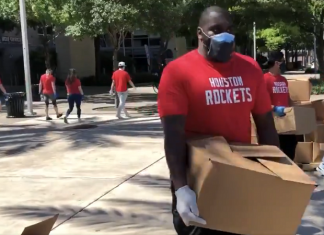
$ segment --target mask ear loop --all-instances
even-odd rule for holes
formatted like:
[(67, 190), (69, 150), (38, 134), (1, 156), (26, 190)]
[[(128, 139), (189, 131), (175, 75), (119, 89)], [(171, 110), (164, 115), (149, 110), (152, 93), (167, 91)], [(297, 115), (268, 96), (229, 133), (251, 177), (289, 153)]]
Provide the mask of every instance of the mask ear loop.
[[(198, 27), (198, 28), (205, 36), (211, 40), (211, 37), (206, 34), (201, 27)], [(211, 48), (210, 44), (208, 47), (203, 41), (204, 48), (205, 46), (208, 50), (207, 52), (209, 55)]]

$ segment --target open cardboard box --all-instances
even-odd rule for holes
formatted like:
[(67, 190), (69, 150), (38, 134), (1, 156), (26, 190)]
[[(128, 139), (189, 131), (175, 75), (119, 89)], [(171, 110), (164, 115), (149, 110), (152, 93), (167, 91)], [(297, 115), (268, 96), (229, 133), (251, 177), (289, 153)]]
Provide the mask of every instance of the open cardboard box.
[[(272, 146), (252, 145), (228, 144), (223, 137), (211, 137), (213, 138), (197, 139), (188, 141), (189, 153), (189, 169), (188, 180), (190, 187), (197, 193), (197, 200), (200, 216), (207, 221), (207, 225), (202, 227), (239, 234), (260, 235), (295, 235), (306, 207), (309, 202), (312, 193), (316, 185), (301, 169), (276, 147)], [(192, 224), (198, 226), (202, 225)]]
[(25, 228), (22, 233), (21, 235), (49, 235), (59, 215), (59, 214), (56, 215), (48, 219), (36, 224), (26, 227)]
[(279, 134), (291, 134), (302, 135), (310, 133), (316, 130), (317, 125), (316, 122), (315, 110), (311, 107), (298, 106), (295, 106), (291, 107), (285, 108), (285, 114), (287, 114), (283, 117), (279, 117), (274, 115), (274, 120), (276, 129)]
[(295, 156), (294, 161), (297, 163), (306, 164), (317, 163), (321, 162), (322, 159), (324, 155), (324, 151), (322, 150), (321, 149), (321, 145), (320, 143), (308, 142), (298, 142), (296, 148), (295, 152)]

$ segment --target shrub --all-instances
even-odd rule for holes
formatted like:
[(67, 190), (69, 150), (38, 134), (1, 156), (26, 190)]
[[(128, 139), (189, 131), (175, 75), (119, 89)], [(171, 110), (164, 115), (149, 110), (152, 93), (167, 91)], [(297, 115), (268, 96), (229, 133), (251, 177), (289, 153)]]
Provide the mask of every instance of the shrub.
[(312, 94), (315, 95), (324, 94), (324, 82), (319, 80), (318, 78), (319, 82), (317, 83), (319, 84), (313, 85), (312, 90)]
[[(314, 74), (315, 73), (315, 69), (313, 68), (307, 68), (306, 67), (305, 74)], [(320, 73), (322, 71), (318, 70), (317, 69), (317, 73)]]

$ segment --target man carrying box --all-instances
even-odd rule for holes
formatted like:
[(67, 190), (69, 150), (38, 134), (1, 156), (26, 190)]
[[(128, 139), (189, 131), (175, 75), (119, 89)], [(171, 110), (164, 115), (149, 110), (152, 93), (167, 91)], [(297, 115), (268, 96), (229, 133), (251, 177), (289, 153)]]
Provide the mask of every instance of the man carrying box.
[[(270, 100), (260, 67), (252, 58), (233, 52), (235, 47), (232, 20), (229, 12), (219, 7), (214, 6), (208, 8), (202, 13), (197, 30), (197, 34), (199, 42), (198, 48), (169, 63), (163, 71), (159, 88), (158, 104), (159, 114), (161, 118), (165, 136), (165, 153), (171, 177), (171, 188), (173, 199), (172, 205), (174, 226), (178, 235), (204, 235), (229, 234), (229, 233), (191, 226), (190, 223), (207, 224), (199, 215), (195, 192), (190, 189), (187, 182), (187, 167), (186, 138), (196, 135), (223, 136), (229, 142), (251, 143), (251, 131), (250, 114), (252, 113), (256, 126), (260, 144), (279, 146), (279, 139), (274, 124)], [(235, 208), (228, 208), (233, 209), (235, 214)]]
[[(269, 92), (274, 114), (280, 117), (285, 116), (284, 111), (286, 107), (292, 106), (292, 102), (291, 102), (289, 94), (288, 83), (285, 77), (281, 75), (281, 65), (284, 59), (283, 53), (279, 51), (274, 51), (269, 53), (269, 57), (267, 63), (269, 69), (268, 73), (264, 74), (264, 79), (266, 83), (268, 92)], [(279, 135), (280, 145), (281, 150), (291, 159), (294, 160), (295, 155), (295, 151), (297, 144), (297, 139), (296, 135), (290, 135), (282, 134)]]

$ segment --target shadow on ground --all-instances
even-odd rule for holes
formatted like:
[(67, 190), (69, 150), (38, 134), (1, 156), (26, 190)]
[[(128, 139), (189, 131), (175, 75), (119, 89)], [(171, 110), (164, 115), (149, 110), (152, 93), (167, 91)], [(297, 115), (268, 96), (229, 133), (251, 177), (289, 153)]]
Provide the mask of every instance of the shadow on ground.
[(4, 157), (12, 157), (18, 154), (23, 152), (30, 151), (43, 147), (50, 143), (54, 139), (50, 139), (48, 135), (50, 131), (49, 127), (43, 128), (35, 128), (32, 124), (31, 126), (23, 125), (20, 126), (16, 125), (11, 127), (4, 126), (0, 127), (0, 154), (1, 158)]
[[(126, 200), (122, 198), (118, 199), (100, 199), (100, 208), (94, 204), (87, 208), (75, 207), (67, 205), (59, 207), (51, 206), (30, 206), (26, 205), (8, 206), (0, 207), (1, 216), (22, 219), (36, 219), (40, 221), (59, 213), (59, 220), (55, 227), (70, 219), (69, 223), (73, 226), (80, 227), (87, 229), (112, 230), (124, 230), (125, 228), (130, 226), (136, 229), (172, 229), (171, 216), (171, 200), (159, 202), (144, 199), (142, 200)], [(165, 187), (167, 179), (155, 176), (138, 175), (134, 178), (139, 178), (139, 180), (130, 181), (131, 183), (140, 184), (147, 187), (152, 187), (150, 186), (165, 188), (167, 191), (162, 193), (169, 193)]]
[[(106, 147), (109, 146), (118, 146), (119, 142), (113, 140), (108, 136), (122, 136), (139, 137), (162, 138), (163, 134), (159, 119), (151, 119), (149, 122), (142, 119), (133, 118), (135, 119), (119, 120), (112, 120), (103, 122), (103, 124), (90, 129), (85, 128), (73, 129), (55, 129), (57, 128), (55, 123), (49, 123), (50, 125), (46, 127), (38, 127), (23, 125), (20, 126), (16, 125), (9, 128), (5, 126), (0, 126), (0, 157), (12, 157), (17, 154), (33, 150), (44, 147), (51, 142), (58, 139), (63, 139), (69, 142), (70, 147), (78, 149), (83, 148), (102, 145)], [(98, 120), (96, 117), (88, 119), (89, 122), (93, 121), (94, 123)], [(55, 133), (59, 134), (55, 138), (51, 137), (51, 133)]]
[[(156, 104), (152, 105), (146, 105), (138, 107), (127, 107), (127, 111), (134, 111), (145, 116), (154, 116), (158, 114), (158, 109)], [(95, 108), (92, 110), (100, 111), (104, 111), (102, 112), (116, 110), (115, 107), (110, 106), (108, 107), (101, 107)]]
[[(115, 97), (110, 95), (109, 95), (108, 91), (107, 93), (98, 94), (94, 95), (89, 95), (85, 97), (84, 102), (91, 103), (101, 103), (114, 104), (115, 100)], [(127, 99), (127, 102), (153, 102), (157, 101), (157, 94), (147, 93), (129, 93), (129, 95)]]
[(170, 179), (168, 178), (152, 175), (136, 175), (136, 177), (131, 178), (128, 182), (133, 184), (151, 188), (164, 189), (162, 190), (166, 189), (169, 190), (170, 188)]
[(64, 137), (71, 143), (71, 148), (81, 148), (91, 146), (98, 146), (102, 145), (106, 147), (110, 145), (114, 146), (118, 146), (118, 142), (114, 141), (108, 137), (115, 136), (143, 137), (156, 138), (163, 138), (163, 132), (161, 124), (159, 118), (153, 118), (149, 120), (144, 120), (140, 118), (132, 118), (134, 119), (118, 120), (111, 120), (103, 123), (97, 127), (93, 129), (83, 130), (76, 130), (70, 129), (65, 131), (71, 133)]

